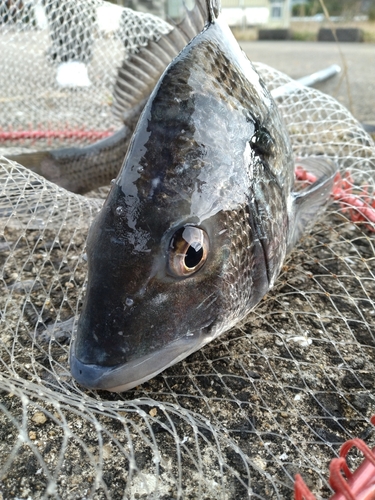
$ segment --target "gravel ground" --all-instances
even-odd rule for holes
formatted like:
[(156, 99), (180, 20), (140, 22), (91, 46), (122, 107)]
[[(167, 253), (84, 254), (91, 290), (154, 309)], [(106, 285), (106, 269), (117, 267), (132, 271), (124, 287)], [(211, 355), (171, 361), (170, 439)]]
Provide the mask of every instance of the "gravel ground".
[[(68, 369), (69, 333), (47, 337), (48, 328), (57, 319), (63, 323), (80, 308), (87, 268), (84, 258), (85, 231), (79, 227), (53, 226), (53, 213), (47, 230), (5, 230), (0, 243), (4, 290), (0, 298), (0, 307), (6, 314), (1, 347), (3, 378), (0, 395), (0, 499), (53, 497), (67, 499), (95, 498), (194, 499), (291, 499), (294, 473), (300, 472), (312, 489), (326, 498), (330, 496), (327, 480), (329, 462), (344, 441), (353, 436), (374, 440), (368, 418), (375, 412), (373, 384), (375, 314), (374, 239), (369, 231), (356, 227), (335, 208), (301, 242), (285, 266), (274, 290), (269, 293), (242, 328), (233, 330), (149, 382), (121, 395), (83, 390), (72, 381)], [(251, 59), (269, 64), (295, 77), (299, 77), (333, 63), (341, 63), (332, 44), (258, 43), (242, 43)], [(374, 95), (374, 83), (369, 76), (374, 46), (342, 46), (348, 64), (356, 117), (362, 121), (374, 122), (373, 108), (363, 104), (364, 87), (352, 90), (362, 84), (360, 72), (364, 72)], [(68, 195), (58, 192), (55, 209), (68, 207)], [(326, 91), (333, 92), (337, 79), (323, 85)], [(338, 97), (346, 101), (345, 87), (341, 84)], [(361, 61), (362, 49), (368, 59)]]

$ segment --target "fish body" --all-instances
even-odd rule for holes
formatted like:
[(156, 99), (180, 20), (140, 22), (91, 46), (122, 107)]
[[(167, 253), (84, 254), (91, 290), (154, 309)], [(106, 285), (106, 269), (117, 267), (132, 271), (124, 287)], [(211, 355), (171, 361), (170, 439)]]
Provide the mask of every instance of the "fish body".
[(299, 237), (306, 221), (328, 199), (333, 173), (319, 163), (320, 180), (305, 193), (294, 194), (294, 162), (289, 138), (275, 103), (267, 89), (220, 16), (216, 18), (217, 7), (209, 3), (210, 18), (206, 28), (187, 45), (168, 67), (153, 92), (139, 120), (122, 168), (101, 211), (91, 227), (87, 242), (87, 251), (89, 271), (87, 291), (75, 338), (72, 344), (70, 362), (73, 376), (85, 387), (118, 391), (130, 389), (184, 358), (239, 322), (254, 308), (273, 285), (288, 251)]

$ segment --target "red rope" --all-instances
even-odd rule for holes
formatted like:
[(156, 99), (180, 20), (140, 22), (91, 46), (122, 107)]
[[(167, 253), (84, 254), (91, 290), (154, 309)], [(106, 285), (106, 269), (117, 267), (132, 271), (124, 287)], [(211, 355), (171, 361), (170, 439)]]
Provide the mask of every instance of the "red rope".
[(13, 130), (5, 131), (0, 129), (0, 141), (38, 140), (45, 139), (92, 139), (99, 140), (107, 137), (113, 134), (115, 130), (106, 130), (102, 131), (98, 130), (83, 130), (79, 129), (65, 130)]

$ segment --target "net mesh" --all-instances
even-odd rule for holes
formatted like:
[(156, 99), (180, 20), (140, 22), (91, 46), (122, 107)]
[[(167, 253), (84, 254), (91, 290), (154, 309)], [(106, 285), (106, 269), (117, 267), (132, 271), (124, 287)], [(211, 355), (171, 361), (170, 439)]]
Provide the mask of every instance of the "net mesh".
[[(171, 30), (171, 26), (153, 15), (140, 13), (96, 0), (44, 0), (27, 3), (16, 0), (9, 9), (6, 2), (0, 3), (0, 84), (1, 92), (0, 137), (7, 139), (7, 146), (33, 147), (42, 149), (59, 139), (59, 146), (84, 145), (110, 134), (123, 124), (111, 113), (112, 93), (117, 75), (117, 70), (123, 60), (148, 42)], [(88, 80), (83, 79), (83, 88), (65, 88), (57, 83), (65, 62), (80, 62), (86, 66)], [(76, 72), (78, 67), (73, 67), (72, 71)], [(19, 144), (20, 137), (23, 142)]]
[[(375, 241), (371, 207), (375, 180), (375, 148), (372, 139), (339, 103), (315, 89), (297, 89), (278, 100), (297, 156), (324, 154), (338, 162), (343, 179), (336, 187), (335, 201), (290, 255), (275, 286), (246, 322), (141, 386), (122, 395), (84, 390), (72, 380), (67, 364), (70, 335), (79, 314), (86, 283), (85, 240), (90, 223), (102, 204), (99, 191), (88, 197), (72, 194), (3, 157), (0, 161), (0, 264), (1, 268), (0, 405), (0, 491), (3, 498), (172, 498), (229, 499), (240, 498), (279, 499), (292, 498), (293, 477), (298, 471), (319, 498), (329, 498), (328, 465), (344, 441), (356, 435), (373, 446), (375, 440), (369, 418), (374, 413), (373, 374), (375, 351)], [(39, 4), (1, 3), (0, 28), (2, 153), (35, 149), (93, 142), (97, 136), (46, 137), (42, 133), (30, 139), (30, 131), (110, 131), (122, 126), (111, 114), (111, 92), (118, 67), (127, 52), (171, 27), (153, 17), (115, 8), (119, 19), (125, 11), (130, 29), (120, 38), (118, 28), (99, 29), (98, 8), (111, 8), (99, 2), (69, 2), (71, 9), (95, 11), (95, 23), (84, 29), (93, 40), (91, 59), (86, 62), (91, 85), (83, 89), (59, 88), (56, 83), (56, 59), (51, 62), (51, 20), (41, 27), (36, 20)], [(287, 76), (260, 63), (256, 66), (272, 90), (291, 81)], [(360, 457), (352, 453), (350, 466), (358, 465)], [(16, 133), (28, 130), (29, 136)], [(62, 3), (55, 0), (56, 10)]]

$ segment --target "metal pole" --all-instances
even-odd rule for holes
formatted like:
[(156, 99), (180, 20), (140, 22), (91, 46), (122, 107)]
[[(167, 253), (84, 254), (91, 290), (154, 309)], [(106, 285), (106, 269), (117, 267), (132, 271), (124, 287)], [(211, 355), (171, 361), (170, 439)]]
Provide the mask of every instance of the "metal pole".
[(340, 66), (334, 64), (324, 69), (296, 80), (294, 80), (271, 91), (272, 96), (276, 99), (292, 93), (301, 88), (306, 86), (310, 87), (313, 86), (317, 83), (322, 82), (333, 77), (338, 74), (341, 70)]

